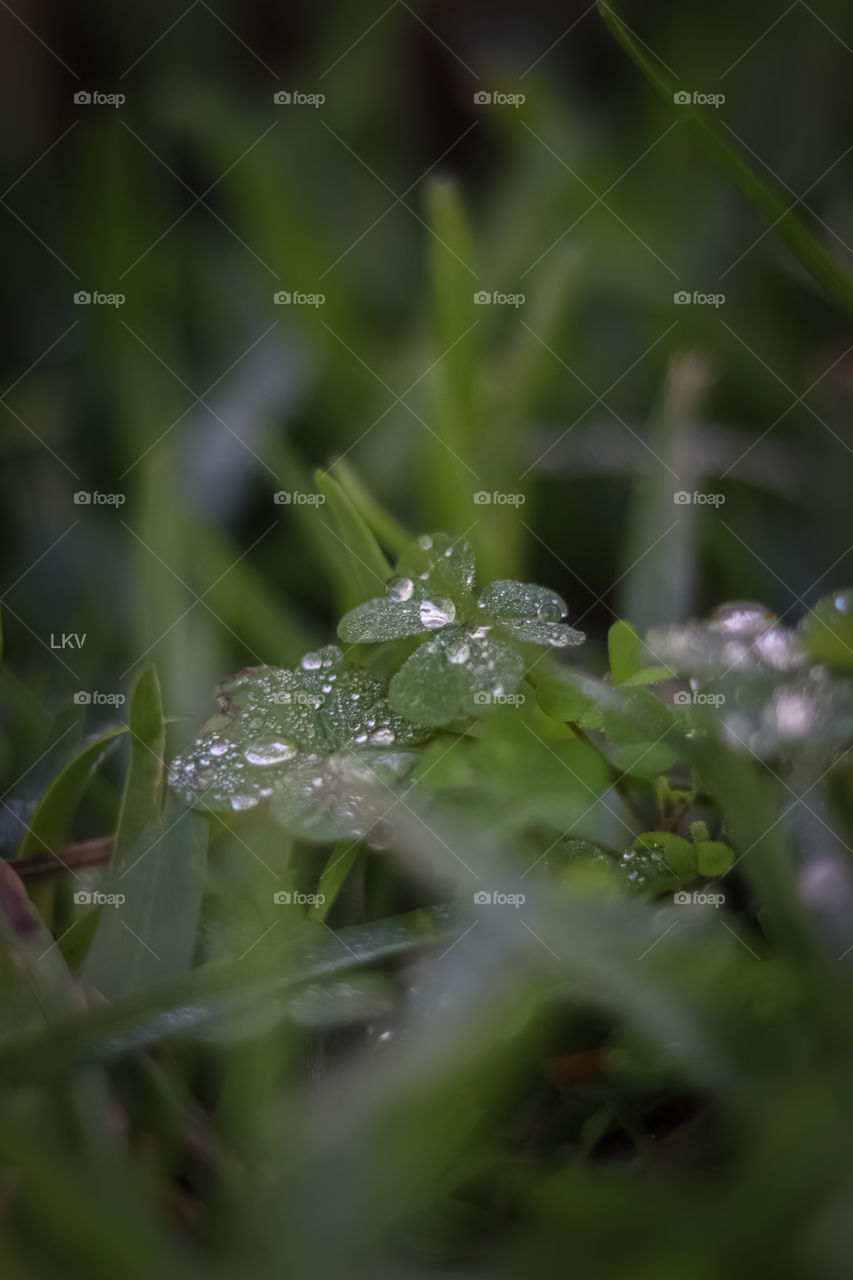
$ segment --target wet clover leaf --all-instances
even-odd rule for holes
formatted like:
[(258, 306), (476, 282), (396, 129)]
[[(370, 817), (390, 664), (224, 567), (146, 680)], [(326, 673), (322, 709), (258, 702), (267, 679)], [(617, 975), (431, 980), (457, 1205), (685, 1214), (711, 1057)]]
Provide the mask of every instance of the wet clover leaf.
[(407, 659), (390, 684), (390, 702), (397, 712), (418, 724), (437, 727), (463, 714), (475, 714), (486, 704), (512, 694), (523, 677), (524, 659), (516, 641), (559, 647), (582, 643), (584, 635), (563, 623), (567, 608), (562, 598), (543, 587), (507, 580), (492, 582), (475, 600), (475, 561), (470, 543), (438, 533), (419, 537), (403, 552), (384, 594), (350, 611), (342, 620), (337, 633), (345, 643), (379, 643), (421, 634), (431, 637)]
[(298, 834), (319, 840), (363, 834), (377, 817), (380, 797), (388, 808), (388, 786), (412, 767), (416, 758), (410, 748), (422, 741), (425, 734), (392, 710), (381, 686), (361, 669), (347, 665), (339, 648), (330, 646), (304, 656), (295, 671), (270, 667), (248, 668), (219, 687), (218, 711), (188, 750), (171, 762), (169, 785), (184, 803), (217, 811), (243, 811), (268, 800), (273, 815)]
[(497, 580), (484, 589), (477, 606), (487, 613), (517, 639), (538, 644), (561, 647), (580, 644), (585, 638), (584, 634), (569, 627), (562, 620), (567, 612), (567, 606), (560, 596), (542, 587), (510, 580)]

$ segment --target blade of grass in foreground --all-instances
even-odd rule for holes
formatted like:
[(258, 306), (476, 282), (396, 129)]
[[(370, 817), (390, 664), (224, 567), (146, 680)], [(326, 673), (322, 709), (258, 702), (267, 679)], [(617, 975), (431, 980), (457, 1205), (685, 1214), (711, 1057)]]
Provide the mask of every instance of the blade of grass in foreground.
[(111, 998), (125, 995), (184, 970), (192, 960), (203, 889), (207, 846), (207, 822), (201, 815), (164, 800), (163, 756), (165, 747), (165, 727), (156, 672), (149, 667), (139, 676), (131, 700), (129, 719), (132, 738), (131, 759), (118, 826), (108, 889), (118, 902), (102, 906), (100, 920), (83, 970), (86, 981)]
[[(747, 198), (766, 219), (805, 268), (849, 313), (853, 315), (853, 282), (820, 241), (793, 212), (790, 205), (759, 177), (702, 112), (689, 105), (678, 105), (679, 115), (693, 130), (709, 155), (740, 188)], [(665, 102), (672, 106), (677, 88), (674, 82), (654, 65), (608, 5), (599, 2), (599, 12), (615, 38)]]
[(111, 1005), (97, 1007), (51, 1029), (50, 1034), (24, 1035), (9, 1041), (0, 1049), (0, 1078), (31, 1083), (36, 1079), (56, 1076), (88, 1062), (107, 1061), (233, 1015), (258, 1000), (306, 982), (410, 952), (433, 940), (448, 939), (465, 928), (447, 908), (430, 908), (367, 924), (349, 927), (333, 932), (322, 927), (306, 929), (305, 935), (274, 949), (271, 955), (248, 956), (241, 963), (211, 965), (137, 992)]

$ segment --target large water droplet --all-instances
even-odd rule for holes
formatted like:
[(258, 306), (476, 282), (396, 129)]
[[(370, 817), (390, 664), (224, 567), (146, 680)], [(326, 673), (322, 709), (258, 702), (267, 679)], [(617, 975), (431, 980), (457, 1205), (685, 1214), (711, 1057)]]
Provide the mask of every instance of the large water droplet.
[(426, 600), (420, 604), (419, 613), (421, 622), (427, 630), (437, 630), (453, 622), (456, 614), (455, 605), (450, 599), (440, 598), (434, 601)]
[(387, 584), (386, 591), (389, 598), (397, 602), (401, 602), (409, 600), (412, 596), (414, 589), (414, 585), (411, 578), (398, 576), (390, 579)]
[(557, 600), (549, 602), (545, 602), (538, 607), (537, 612), (537, 617), (540, 622), (560, 622), (564, 616), (562, 606)]
[(323, 664), (323, 660), (320, 654), (313, 652), (308, 652), (300, 659), (300, 665), (304, 671), (312, 671), (320, 669)]
[(247, 762), (254, 765), (261, 766), (273, 765), (291, 759), (296, 753), (296, 748), (291, 744), (277, 740), (271, 740), (263, 742), (257, 742), (247, 749), (244, 754)]

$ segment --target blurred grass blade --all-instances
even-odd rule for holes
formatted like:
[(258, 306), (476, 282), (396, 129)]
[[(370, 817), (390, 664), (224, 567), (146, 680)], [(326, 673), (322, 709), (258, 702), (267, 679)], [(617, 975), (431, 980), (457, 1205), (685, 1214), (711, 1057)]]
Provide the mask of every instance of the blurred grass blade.
[(391, 575), (391, 567), (371, 530), (339, 483), (327, 472), (317, 471), (315, 475), (316, 486), (325, 499), (325, 506), (317, 509), (317, 518), (337, 545), (336, 565), (338, 574), (338, 593), (342, 608), (347, 609), (383, 593), (386, 582)]
[(387, 512), (363, 483), (355, 469), (342, 457), (333, 463), (334, 477), (367, 525), (385, 547), (396, 555), (400, 555), (411, 540), (412, 535)]
[[(740, 188), (747, 198), (767, 220), (803, 266), (849, 313), (853, 314), (853, 282), (811, 230), (792, 212), (791, 207), (756, 174), (704, 114), (688, 105), (678, 105), (679, 116), (693, 129), (709, 155)], [(609, 6), (599, 2), (599, 12), (617, 41), (647, 78), (664, 101), (672, 107), (677, 85), (658, 69), (629, 33)]]
[(159, 684), (153, 666), (143, 670), (134, 689), (130, 705), (131, 759), (118, 825), (108, 892), (117, 896), (117, 905), (103, 905), (95, 936), (82, 970), (86, 981), (110, 998), (125, 995), (186, 969), (192, 960), (204, 881), (208, 828), (204, 818), (169, 801), (164, 807), (163, 755), (166, 743)]
[(358, 840), (338, 842), (334, 847), (318, 883), (318, 894), (323, 896), (323, 902), (318, 901), (310, 908), (309, 915), (323, 921), (333, 905), (359, 854), (360, 844)]
[(30, 857), (47, 852), (55, 852), (64, 841), (69, 823), (83, 795), (95, 768), (106, 752), (128, 730), (124, 725), (111, 730), (84, 746), (59, 772), (46, 790), (29, 821), (18, 850), (18, 857)]
[(426, 379), (431, 398), (430, 433), (426, 445), (427, 466), (424, 474), (423, 503), (436, 527), (457, 530), (461, 513), (472, 509), (473, 494), (479, 486), (477, 473), (473, 466), (477, 419), (475, 400), (477, 346), (474, 333), (466, 333), (479, 319), (473, 301), (479, 280), (471, 265), (473, 255), (464, 209), (456, 186), (445, 180), (432, 182), (428, 187), (427, 204), (429, 224), (433, 234), (430, 239), (432, 288), (432, 365)]
[(701, 477), (696, 471), (697, 450), (693, 447), (692, 426), (712, 375), (707, 361), (698, 351), (675, 354), (669, 363), (661, 402), (653, 412), (649, 443), (635, 477), (625, 529), (620, 613), (632, 619), (641, 635), (653, 626), (684, 620), (692, 607), (697, 563), (697, 509), (692, 502), (675, 501), (677, 494), (691, 493)]
[(267, 956), (259, 949), (242, 964), (215, 964), (175, 977), (152, 988), (134, 991), (112, 1005), (95, 1007), (45, 1034), (19, 1034), (0, 1047), (0, 1079), (26, 1081), (60, 1075), (87, 1062), (107, 1061), (224, 1019), (232, 1020), (235, 1012), (264, 1004), (275, 994), (303, 983), (415, 952), (431, 941), (445, 941), (464, 928), (446, 908), (428, 908), (366, 924), (347, 927), (334, 932), (319, 925)]

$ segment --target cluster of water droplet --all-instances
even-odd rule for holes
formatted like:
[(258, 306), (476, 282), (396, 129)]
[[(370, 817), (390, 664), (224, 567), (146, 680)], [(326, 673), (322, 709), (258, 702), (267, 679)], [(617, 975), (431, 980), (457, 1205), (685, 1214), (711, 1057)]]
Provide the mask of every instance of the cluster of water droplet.
[(700, 676), (720, 676), (734, 669), (739, 672), (768, 670), (779, 672), (798, 670), (808, 665), (808, 657), (799, 635), (794, 629), (784, 626), (762, 605), (750, 602), (732, 602), (717, 609), (708, 621), (694, 621), (682, 626), (651, 629), (648, 638), (649, 647), (658, 659), (677, 670)]
[(802, 748), (821, 752), (853, 739), (853, 682), (810, 658), (802, 630), (784, 626), (759, 603), (737, 602), (720, 607), (707, 622), (693, 622), (681, 627), (659, 628), (649, 632), (649, 646), (662, 660), (690, 676), (693, 689), (707, 702), (709, 693), (719, 695), (719, 714), (724, 737), (735, 750), (750, 752), (765, 758)]
[[(620, 856), (609, 854), (588, 840), (577, 838), (570, 838), (561, 842), (556, 849), (556, 865), (565, 866), (570, 872), (593, 873), (596, 883), (619, 885), (634, 892), (661, 892), (674, 886), (677, 882), (662, 853), (648, 847), (626, 849)], [(553, 862), (553, 856), (549, 856), (549, 862)]]
[(489, 584), (482, 593), (478, 602), (478, 608), (486, 612), (516, 638), (527, 642), (562, 647), (583, 643), (584, 635), (563, 623), (567, 610), (566, 603), (561, 597), (545, 588), (511, 580), (498, 580)]
[(344, 779), (349, 790), (352, 826), (360, 791), (366, 791), (369, 776), (376, 782), (400, 773), (403, 763), (414, 758), (404, 750), (423, 740), (425, 734), (393, 711), (379, 684), (360, 668), (348, 666), (336, 645), (305, 654), (294, 671), (272, 667), (248, 668), (221, 686), (217, 698), (219, 709), (189, 749), (171, 763), (168, 783), (183, 801), (213, 809), (245, 810), (271, 797), (280, 816), (334, 807), (330, 797), (342, 789)]

